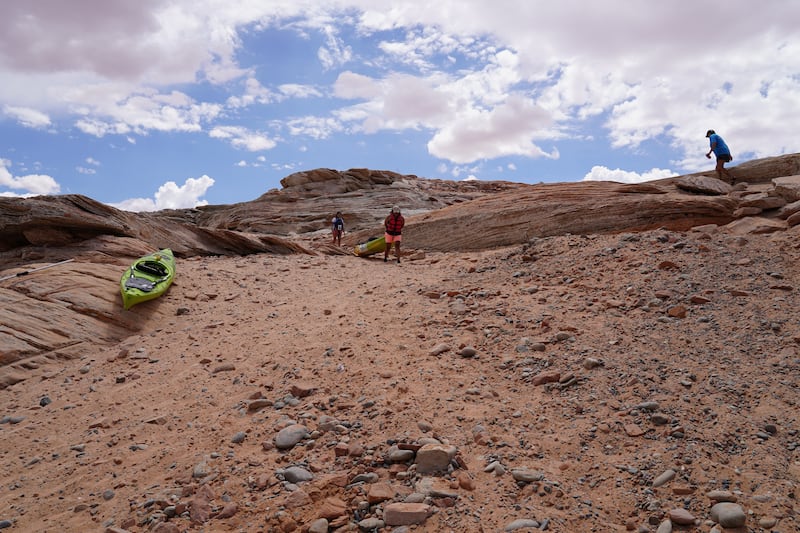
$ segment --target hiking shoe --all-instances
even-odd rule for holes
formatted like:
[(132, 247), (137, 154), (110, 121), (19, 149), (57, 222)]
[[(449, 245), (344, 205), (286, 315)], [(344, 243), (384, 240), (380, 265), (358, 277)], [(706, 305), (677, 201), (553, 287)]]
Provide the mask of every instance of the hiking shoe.
[(387, 262), (388, 260), (388, 258), (386, 257), (384, 257), (384, 262)]
[(401, 262), (399, 258), (398, 257), (397, 262), (399, 264)]

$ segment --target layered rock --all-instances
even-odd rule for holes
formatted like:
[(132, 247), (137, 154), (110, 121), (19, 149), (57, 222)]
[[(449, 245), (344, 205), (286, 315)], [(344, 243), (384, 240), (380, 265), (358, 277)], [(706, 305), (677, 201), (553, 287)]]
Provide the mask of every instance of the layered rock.
[(790, 203), (798, 200), (800, 153), (744, 163), (732, 169), (739, 183), (732, 187), (706, 172), (629, 186), (612, 182), (589, 182), (528, 185), (508, 182), (454, 181), (427, 179), (386, 171), (363, 169), (338, 170), (320, 169), (295, 173), (282, 179), (282, 190), (273, 190), (250, 202), (139, 214), (121, 211), (80, 195), (27, 198), (0, 198), (0, 265), (12, 266), (35, 260), (55, 260), (90, 251), (125, 257), (136, 257), (141, 251), (169, 247), (180, 257), (200, 255), (245, 255), (255, 253), (344, 253), (342, 248), (320, 245), (318, 237), (326, 233), (331, 215), (337, 211), (345, 213), (347, 246), (382, 232), (382, 221), (392, 205), (401, 205), (406, 216), (408, 240), (417, 248), (429, 250), (479, 250), (525, 242), (531, 238), (565, 234), (610, 233), (663, 227), (678, 230), (706, 224), (724, 225), (736, 219), (753, 216), (779, 220), (778, 225), (791, 226), (800, 221)]
[(508, 182), (460, 182), (419, 178), (413, 175), (402, 175), (387, 171), (360, 169), (341, 170), (317, 169), (293, 174), (281, 180), (282, 189), (269, 191), (254, 201), (225, 206), (206, 206), (197, 209), (193, 221), (204, 227), (289, 236), (306, 234), (328, 229), (329, 222), (335, 212), (341, 211), (345, 214), (346, 231), (375, 227), (384, 218), (393, 205), (401, 205), (406, 215), (431, 211), (502, 191), (513, 190), (522, 185)]
[[(141, 251), (170, 247), (178, 256), (209, 255), (241, 255), (253, 253), (310, 253), (303, 245), (274, 236), (231, 231), (226, 229), (205, 227), (195, 224), (188, 215), (174, 216), (168, 212), (138, 214), (119, 210), (81, 195), (64, 195), (27, 198), (0, 198), (0, 266), (38, 259), (48, 260), (70, 256), (91, 250), (133, 257), (140, 255)], [(133, 244), (126, 239), (135, 239), (140, 244)]]

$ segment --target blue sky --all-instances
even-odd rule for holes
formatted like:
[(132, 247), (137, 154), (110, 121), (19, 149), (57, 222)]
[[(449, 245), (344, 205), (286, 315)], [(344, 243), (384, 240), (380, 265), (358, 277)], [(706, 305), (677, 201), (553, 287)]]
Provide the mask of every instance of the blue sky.
[(79, 193), (120, 208), (136, 211), (249, 201), (274, 188), (290, 173), (322, 167), (340, 169), (367, 167), (430, 178), (504, 180), (527, 183), (591, 180), (641, 181), (708, 169), (706, 129), (713, 128), (726, 139), (737, 161), (800, 151), (800, 136), (791, 129), (800, 122), (800, 4), (793, 0), (767, 0), (755, 6), (750, 0), (657, 2), (633, 0), (437, 0), (136, 0), (2, 0), (0, 10), (0, 196)]

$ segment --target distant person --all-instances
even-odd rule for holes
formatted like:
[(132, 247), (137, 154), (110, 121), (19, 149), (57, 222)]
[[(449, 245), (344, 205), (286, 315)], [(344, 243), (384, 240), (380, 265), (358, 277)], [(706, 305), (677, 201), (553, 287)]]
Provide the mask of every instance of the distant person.
[[(735, 179), (728, 169), (724, 168), (724, 163), (732, 161), (732, 156), (728, 147), (724, 140), (712, 129), (706, 132), (706, 137), (709, 138), (710, 148), (706, 156), (710, 160), (712, 151), (716, 157), (716, 172), (720, 180), (729, 182), (731, 185), (735, 183)], [(723, 178), (723, 175), (727, 177), (727, 180)]]
[(404, 224), (404, 219), (398, 206), (393, 206), (391, 211), (384, 221), (385, 231), (385, 239), (386, 245), (384, 257), (384, 262), (388, 262), (388, 258), (393, 242), (394, 244), (397, 263), (400, 263), (400, 244), (402, 240), (402, 231)]
[(337, 244), (341, 247), (341, 238), (344, 232), (344, 222), (341, 211), (337, 211), (331, 222), (332, 224), (332, 232), (333, 244)]

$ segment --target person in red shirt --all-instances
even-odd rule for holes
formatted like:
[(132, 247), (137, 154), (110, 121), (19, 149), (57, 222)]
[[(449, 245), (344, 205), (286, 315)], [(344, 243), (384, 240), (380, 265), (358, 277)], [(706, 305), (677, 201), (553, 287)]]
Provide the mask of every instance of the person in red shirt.
[(398, 206), (393, 206), (391, 212), (386, 218), (384, 222), (385, 230), (385, 237), (386, 247), (384, 253), (384, 262), (388, 262), (388, 258), (393, 242), (395, 249), (395, 254), (397, 259), (397, 263), (400, 263), (400, 244), (402, 240), (402, 231), (404, 224), (404, 219)]

